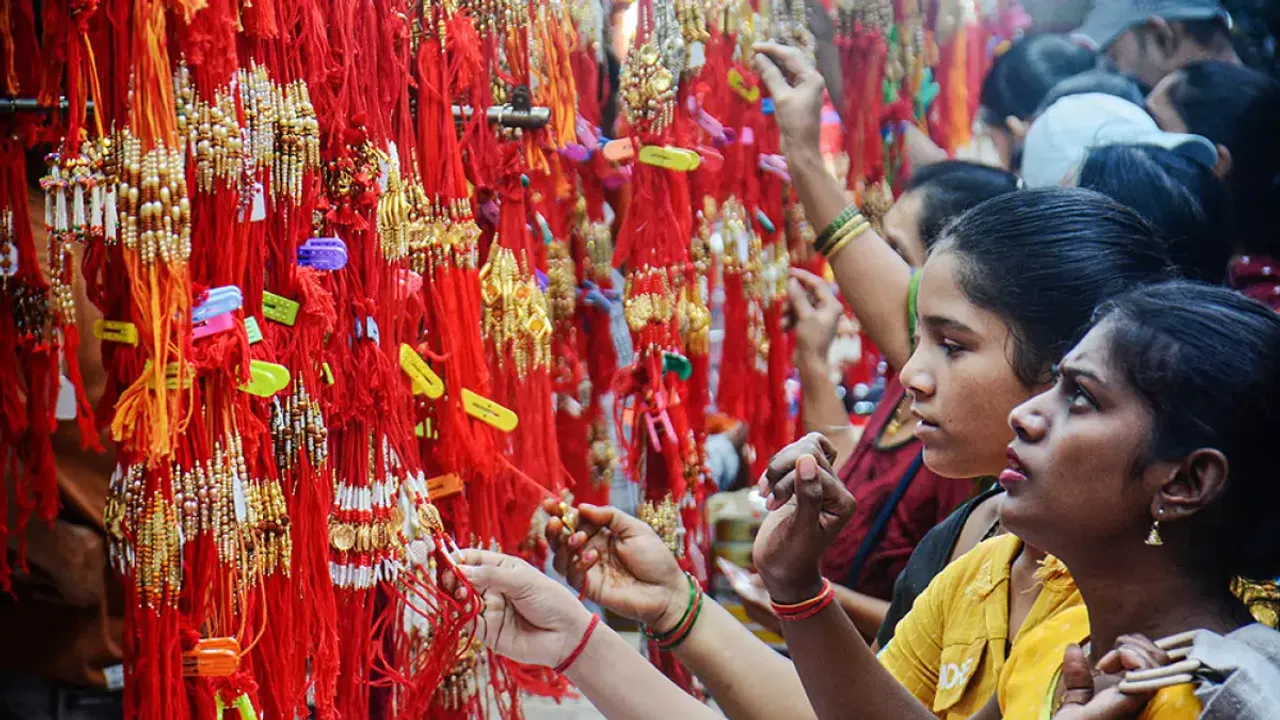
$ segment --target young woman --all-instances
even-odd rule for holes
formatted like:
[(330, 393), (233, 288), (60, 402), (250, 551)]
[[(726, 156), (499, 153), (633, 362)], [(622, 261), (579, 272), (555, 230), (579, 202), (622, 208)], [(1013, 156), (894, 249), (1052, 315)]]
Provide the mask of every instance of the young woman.
[[(856, 435), (832, 380), (826, 357), (845, 309), (826, 283), (810, 273), (795, 270), (789, 293), (796, 321), (796, 365), (800, 375), (803, 415), (807, 430), (825, 434), (838, 451), (834, 466), (859, 502), (859, 510), (824, 559), (824, 574), (839, 585), (840, 601), (865, 636), (872, 637), (882, 625), (894, 583), (922, 536), (975, 493), (972, 483), (939, 477), (920, 462), (921, 447), (913, 435), (909, 402), (894, 367), (889, 367), (884, 396), (855, 445), (850, 439)], [(1016, 190), (1016, 177), (1004, 171), (962, 161), (946, 161), (915, 170), (906, 191), (883, 218), (884, 240), (910, 265), (918, 268), (947, 222), (987, 199)], [(753, 608), (759, 613), (768, 613), (767, 603)], [(865, 315), (861, 307), (853, 306), (855, 316)]]
[[(1016, 434), (1000, 482), (1008, 490), (1001, 506), (1001, 519), (1014, 532), (1053, 552), (1070, 570), (1087, 603), (1087, 616), (1076, 606), (1047, 619), (1018, 643), (1002, 680), (1001, 705), (1007, 717), (1046, 717), (1081, 678), (1060, 683), (1055, 673), (1064, 638), (1088, 641), (1091, 662), (1115, 665), (1106, 652), (1118, 644), (1131, 646), (1125, 660), (1147, 666), (1166, 662), (1147, 643), (1124, 633), (1162, 639), (1188, 631), (1208, 631), (1176, 671), (1190, 675), (1182, 684), (1160, 690), (1144, 712), (1143, 718), (1196, 718), (1213, 708), (1239, 710), (1252, 694), (1275, 691), (1255, 682), (1280, 670), (1280, 635), (1255, 623), (1230, 588), (1236, 578), (1274, 578), (1280, 571), (1280, 549), (1269, 518), (1280, 496), (1269, 472), (1276, 462), (1274, 409), (1280, 401), (1280, 319), (1265, 307), (1224, 289), (1180, 281), (1133, 291), (1105, 307), (1096, 326), (1058, 366), (1055, 386), (1013, 411), (1010, 423)], [(772, 595), (796, 604), (818, 594), (817, 557), (853, 504), (840, 483), (810, 454), (768, 476), (774, 506), (785, 508), (758, 535), (754, 554)], [(876, 660), (841, 615), (824, 610), (784, 625), (789, 646), (819, 717), (841, 717), (840, 708), (876, 704), (904, 719), (928, 716), (882, 681)]]

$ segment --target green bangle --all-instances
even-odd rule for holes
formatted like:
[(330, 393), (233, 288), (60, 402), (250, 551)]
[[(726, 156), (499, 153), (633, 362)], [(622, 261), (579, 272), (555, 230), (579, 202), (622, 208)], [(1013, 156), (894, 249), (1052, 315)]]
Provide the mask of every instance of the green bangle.
[(660, 643), (668, 640), (677, 633), (689, 618), (690, 613), (694, 610), (698, 593), (700, 588), (696, 580), (690, 573), (686, 572), (685, 575), (689, 582), (690, 586), (689, 600), (685, 610), (679, 621), (668, 631), (660, 633), (654, 633), (646, 626), (644, 629), (644, 633), (649, 639)]
[(837, 231), (855, 217), (861, 214), (856, 204), (852, 204), (843, 211), (818, 235), (814, 242), (815, 248), (821, 248), (829, 242)]
[(674, 650), (683, 644), (690, 636), (700, 616), (701, 611), (706, 599), (705, 594), (700, 593), (696, 598), (692, 617), (689, 618), (688, 623), (681, 628), (678, 635), (657, 643), (659, 649), (669, 652)]

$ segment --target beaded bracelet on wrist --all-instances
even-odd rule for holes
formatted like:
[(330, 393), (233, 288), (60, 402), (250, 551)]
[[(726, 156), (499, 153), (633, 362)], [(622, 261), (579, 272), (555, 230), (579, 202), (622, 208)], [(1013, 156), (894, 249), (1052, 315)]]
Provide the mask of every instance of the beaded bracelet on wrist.
[(824, 246), (830, 242), (834, 234), (856, 217), (861, 215), (856, 203), (848, 207), (837, 216), (832, 222), (827, 225), (814, 241), (814, 246), (820, 248)]

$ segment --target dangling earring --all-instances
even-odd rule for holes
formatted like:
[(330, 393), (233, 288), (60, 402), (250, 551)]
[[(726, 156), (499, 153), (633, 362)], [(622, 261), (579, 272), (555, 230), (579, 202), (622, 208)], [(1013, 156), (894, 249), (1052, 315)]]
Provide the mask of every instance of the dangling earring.
[(1163, 541), (1159, 531), (1160, 520), (1155, 520), (1145, 541), (1146, 546), (1163, 546)]
[[(1148, 546), (1157, 547), (1163, 545), (1163, 541), (1159, 531), (1160, 520), (1156, 518), (1144, 543)], [(1157, 511), (1158, 517), (1162, 517), (1164, 513), (1164, 509), (1160, 507)]]

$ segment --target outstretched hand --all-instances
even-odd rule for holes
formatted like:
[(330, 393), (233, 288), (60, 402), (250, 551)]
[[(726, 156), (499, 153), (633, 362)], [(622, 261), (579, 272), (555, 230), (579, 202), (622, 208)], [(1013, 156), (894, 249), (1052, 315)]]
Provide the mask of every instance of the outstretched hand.
[(753, 560), (773, 601), (789, 604), (812, 598), (823, 589), (818, 560), (851, 517), (856, 507), (856, 501), (838, 478), (832, 464), (837, 452), (828, 439), (817, 433), (812, 433), (781, 450), (771, 461), (760, 482), (760, 490), (767, 498), (767, 514), (753, 546)]
[(791, 318), (794, 325), (797, 354), (825, 363), (837, 334), (840, 320), (844, 313), (844, 308), (827, 282), (818, 276), (802, 269), (791, 268), (787, 289)]
[[(478, 636), (487, 647), (504, 656), (523, 663), (557, 667), (567, 659), (582, 639), (591, 620), (591, 613), (564, 587), (519, 558), (502, 554), (472, 549), (464, 551), (457, 569), (481, 596), (484, 609), (477, 621)], [(444, 587), (462, 601), (470, 591), (447, 571), (442, 579)]]
[(783, 151), (789, 156), (798, 151), (818, 152), (820, 147), (821, 115), (824, 100), (825, 80), (800, 49), (769, 42), (755, 44), (754, 65), (774, 101), (775, 117), (780, 129)]
[(554, 568), (589, 599), (620, 615), (635, 620), (661, 632), (675, 626), (688, 604), (689, 582), (666, 544), (649, 525), (615, 508), (585, 504), (578, 506), (569, 524), (576, 526), (572, 533), (566, 533), (565, 510), (555, 500), (547, 500), (542, 507), (552, 516), (546, 527), (547, 540), (554, 554)]

